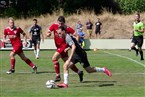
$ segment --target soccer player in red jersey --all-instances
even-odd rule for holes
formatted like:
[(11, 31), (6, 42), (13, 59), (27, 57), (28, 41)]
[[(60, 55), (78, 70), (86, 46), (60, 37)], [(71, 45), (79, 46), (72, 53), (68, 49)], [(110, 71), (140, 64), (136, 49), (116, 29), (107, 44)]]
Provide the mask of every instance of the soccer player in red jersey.
[(27, 44), (26, 39), (26, 35), (23, 30), (19, 27), (16, 27), (14, 23), (14, 19), (13, 18), (9, 18), (8, 23), (9, 26), (4, 29), (4, 34), (3, 38), (4, 42), (7, 42), (6, 37), (8, 36), (12, 45), (13, 49), (11, 53), (10, 54), (10, 61), (11, 59), (10, 63), (11, 67), (9, 71), (5, 72), (8, 74), (11, 74), (15, 72), (15, 62), (16, 58), (15, 60), (15, 55), (19, 55), (20, 58), (24, 61), (32, 68), (33, 68), (35, 74), (36, 72), (37, 74), (37, 66), (32, 63), (31, 60), (28, 59), (24, 54), (22, 48), (22, 42), (20, 36), (22, 34), (24, 38), (25, 44), (25, 45)]
[[(49, 28), (47, 34), (46, 32), (47, 37), (50, 37), (51, 36), (51, 32), (54, 32), (54, 38), (55, 44), (57, 49), (52, 58), (52, 59), (54, 66), (56, 74), (56, 77), (55, 82), (59, 81), (61, 80), (60, 73), (60, 68), (58, 60), (59, 60), (61, 57), (64, 62), (68, 60), (68, 53), (66, 49), (68, 46), (65, 41), (65, 39), (59, 37), (57, 31), (60, 25), (61, 26), (65, 26), (66, 30), (66, 32), (73, 35), (78, 36), (72, 28), (67, 26), (65, 23), (65, 18), (63, 16), (59, 16), (57, 20), (57, 23), (52, 24)], [(75, 65), (70, 68), (79, 75), (80, 81), (81, 83), (83, 80), (83, 71), (78, 70), (76, 66)]]

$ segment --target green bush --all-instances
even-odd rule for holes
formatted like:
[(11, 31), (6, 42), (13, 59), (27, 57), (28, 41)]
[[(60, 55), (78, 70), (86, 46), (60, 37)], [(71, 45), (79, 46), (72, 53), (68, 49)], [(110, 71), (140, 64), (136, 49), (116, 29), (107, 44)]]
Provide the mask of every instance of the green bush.
[[(100, 13), (104, 8), (111, 12), (115, 13), (119, 11), (121, 9), (118, 6), (117, 2), (114, 2), (114, 0), (89, 0), (91, 1), (85, 0), (54, 0), (17, 0), (17, 4), (14, 3), (13, 6), (7, 7), (4, 11), (0, 9), (0, 17), (3, 16), (5, 17), (13, 15), (16, 17), (27, 17), (25, 18), (32, 16), (38, 16), (44, 14), (50, 13), (50, 14), (54, 12), (55, 11), (59, 10), (60, 8), (64, 10), (64, 14), (70, 14), (78, 12), (78, 10), (83, 10), (85, 9), (90, 10), (94, 10), (96, 14)], [(57, 1), (62, 1), (64, 2), (59, 2)], [(10, 1), (14, 1), (16, 0), (12, 0)]]
[[(78, 12), (79, 10), (83, 10), (85, 9), (90, 10), (94, 10), (97, 15), (99, 13), (104, 9), (113, 13), (117, 13), (130, 14), (136, 12), (136, 11), (141, 12), (145, 12), (145, 0), (88, 0), (71, 0), (73, 1), (67, 0), (17, 0), (17, 4), (13, 4), (13, 6), (7, 7), (4, 10), (0, 8), (0, 17), (4, 16), (5, 17), (12, 16), (19, 17), (23, 17), (38, 16), (44, 14), (50, 13), (50, 14), (56, 10), (57, 11), (61, 6), (61, 9), (63, 9), (65, 14), (70, 14)], [(64, 1), (61, 4), (57, 1)], [(16, 0), (11, 0), (14, 1)]]
[(3, 16), (12, 17), (16, 17), (18, 13), (17, 12), (14, 8), (9, 8), (5, 10)]
[(128, 14), (130, 14), (136, 12), (145, 12), (145, 0), (116, 0), (118, 1), (123, 13)]

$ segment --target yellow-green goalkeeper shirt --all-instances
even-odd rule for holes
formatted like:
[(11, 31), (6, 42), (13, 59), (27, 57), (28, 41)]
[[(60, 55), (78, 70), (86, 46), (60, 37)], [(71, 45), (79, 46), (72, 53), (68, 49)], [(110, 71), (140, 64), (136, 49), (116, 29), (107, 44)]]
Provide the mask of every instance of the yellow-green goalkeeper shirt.
[(145, 28), (145, 25), (141, 22), (138, 23), (134, 22), (133, 26), (134, 28), (134, 36), (142, 36), (144, 34), (142, 32), (136, 31), (135, 30), (141, 30)]

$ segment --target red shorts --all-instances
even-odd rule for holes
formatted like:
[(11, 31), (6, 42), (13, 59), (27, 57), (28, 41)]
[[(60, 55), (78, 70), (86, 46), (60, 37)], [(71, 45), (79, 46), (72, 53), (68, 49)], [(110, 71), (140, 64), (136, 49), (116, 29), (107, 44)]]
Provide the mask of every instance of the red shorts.
[(16, 46), (18, 47), (13, 47), (12, 53), (13, 52), (17, 54), (19, 54), (23, 52), (22, 47), (20, 46)]
[(58, 47), (56, 51), (61, 55), (61, 58), (65, 58), (68, 57), (68, 52), (65, 52), (63, 51), (67, 48), (65, 47), (60, 47), (59, 49)]

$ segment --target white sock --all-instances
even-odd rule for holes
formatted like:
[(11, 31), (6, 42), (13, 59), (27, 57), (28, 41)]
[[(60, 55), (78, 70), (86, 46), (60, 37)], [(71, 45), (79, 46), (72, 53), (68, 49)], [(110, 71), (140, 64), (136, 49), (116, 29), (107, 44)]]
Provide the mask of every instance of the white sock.
[(36, 56), (39, 57), (39, 55), (40, 49), (37, 49), (37, 53)]
[(103, 68), (96, 67), (95, 66), (96, 72), (104, 72), (106, 70)]
[(65, 73), (64, 76), (64, 84), (68, 84), (68, 73)]
[(37, 53), (36, 50), (34, 50), (34, 54), (36, 57)]

